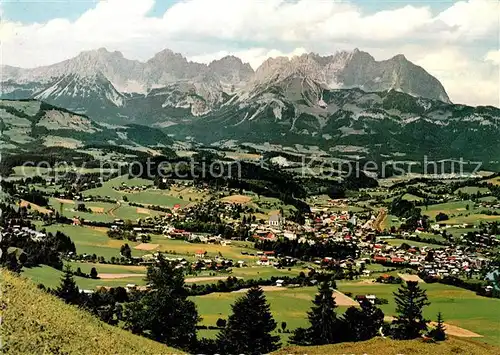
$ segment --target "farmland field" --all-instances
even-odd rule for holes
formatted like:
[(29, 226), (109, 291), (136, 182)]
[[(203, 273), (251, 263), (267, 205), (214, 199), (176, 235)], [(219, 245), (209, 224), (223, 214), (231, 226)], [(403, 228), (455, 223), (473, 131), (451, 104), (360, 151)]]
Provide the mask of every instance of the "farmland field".
[[(120, 258), (120, 246), (126, 243), (132, 248), (132, 256), (140, 256), (157, 251), (163, 251), (167, 257), (182, 257), (190, 261), (195, 261), (195, 253), (199, 250), (207, 251), (206, 258), (212, 259), (219, 256), (236, 261), (241, 260), (245, 261), (249, 266), (240, 268), (234, 267), (232, 273), (223, 273), (217, 274), (223, 277), (233, 276), (252, 279), (288, 276), (297, 276), (303, 269), (295, 268), (279, 270), (270, 266), (258, 266), (254, 263), (258, 260), (258, 256), (247, 255), (258, 252), (253, 248), (252, 243), (235, 241), (228, 245), (191, 243), (181, 240), (168, 239), (158, 235), (152, 235), (152, 241), (145, 246), (152, 246), (152, 250), (135, 248), (141, 243), (124, 240), (117, 240), (107, 237), (107, 228), (69, 225), (52, 225), (43, 227), (48, 231), (53, 233), (60, 231), (71, 237), (75, 245), (77, 254), (84, 254), (102, 256), (109, 261), (112, 257)], [(107, 264), (96, 264), (81, 262), (71, 262), (70, 264), (75, 271), (78, 266), (85, 273), (89, 273), (91, 268), (95, 267), (99, 273), (116, 274), (146, 274), (146, 268), (139, 266), (113, 265)], [(54, 269), (45, 267), (30, 269), (25, 273), (39, 282), (46, 280), (58, 284), (60, 272)], [(128, 279), (106, 280), (106, 286), (111, 282), (116, 285), (124, 285), (128, 283), (143, 284), (137, 280)], [(94, 285), (102, 285), (104, 280), (91, 280), (80, 278), (78, 282), (88, 288)], [(200, 272), (199, 277), (210, 277), (210, 271)], [(240, 253), (247, 252), (246, 256)]]
[[(454, 201), (456, 202), (451, 202), (433, 205), (429, 205), (428, 208), (422, 208), (422, 213), (429, 216), (433, 219), (435, 218), (437, 214), (442, 213), (446, 214), (451, 217), (451, 215), (456, 214), (465, 214), (466, 212), (472, 212), (472, 208), (474, 205), (474, 201)], [(467, 208), (468, 204), (470, 210), (468, 211)]]
[(383, 230), (390, 230), (393, 226), (396, 228), (400, 228), (398, 227), (402, 224), (401, 223), (400, 219), (396, 216), (387, 214), (381, 224), (382, 231)]
[[(422, 288), (426, 289), (431, 305), (425, 309), (424, 315), (430, 319), (435, 320), (437, 312), (441, 311), (446, 322), (472, 331), (484, 336), (484, 341), (496, 345), (500, 345), (500, 334), (498, 331), (498, 327), (500, 316), (500, 300), (478, 296), (473, 292), (463, 289), (451, 286), (436, 283), (434, 284), (422, 284)], [(352, 283), (346, 282), (338, 282), (338, 288), (343, 292), (352, 292), (353, 295), (360, 294), (373, 294), (380, 298), (388, 299), (389, 304), (380, 306), (386, 315), (394, 315), (395, 305), (392, 293), (398, 288), (398, 285)]]
[(487, 188), (483, 187), (470, 186), (466, 186), (458, 189), (455, 192), (455, 194), (458, 194), (459, 192), (464, 193), (471, 195), (479, 193), (483, 194), (488, 193), (491, 191)]
[[(108, 238), (106, 228), (94, 228), (82, 226), (66, 225), (51, 225), (49, 226), (45, 226), (46, 231), (54, 233), (57, 231), (61, 231), (70, 237), (75, 244), (77, 253), (101, 256), (108, 260), (112, 257), (120, 257), (119, 252), (121, 245), (128, 243), (131, 248), (140, 243), (121, 240), (116, 240)], [(132, 249), (132, 256), (138, 256), (148, 254), (148, 252), (134, 249)]]
[(486, 197), (482, 197), (478, 199), (478, 201), (483, 202), (496, 202), (499, 200), (496, 197), (492, 196), (484, 196)]
[(489, 180), (485, 181), (487, 182), (497, 186), (500, 185), (500, 177), (497, 177), (493, 178)]
[(411, 245), (409, 246), (424, 247), (439, 248), (443, 248), (443, 246), (439, 245), (422, 242), (413, 241), (411, 240), (399, 239), (395, 238), (397, 239), (389, 239), (387, 240), (388, 244), (394, 246), (398, 246), (404, 243)]
[(481, 222), (489, 222), (500, 221), (500, 216), (489, 215), (481, 214), (469, 214), (471, 215), (464, 216), (460, 216), (453, 218), (451, 218), (445, 222), (448, 224), (471, 224), (476, 225), (480, 223)]
[(59, 212), (64, 216), (70, 218), (77, 217), (89, 220), (100, 222), (112, 222), (115, 217), (108, 212), (112, 210), (117, 207), (116, 204), (100, 202), (85, 202), (84, 206), (94, 211), (99, 211), (98, 213), (90, 212), (83, 212), (75, 210), (76, 202), (53, 198), (49, 198), (49, 205), (53, 207), (55, 211)]
[(98, 273), (117, 274), (136, 274), (141, 275), (145, 274), (147, 270), (145, 266), (125, 265), (103, 264), (98, 263), (82, 262), (67, 262), (71, 266), (73, 270), (80, 268), (83, 273), (89, 274), (92, 268), (95, 267)]
[(482, 213), (486, 210), (500, 212), (499, 210), (488, 208), (484, 208), (479, 205), (471, 201), (454, 201), (456, 202), (451, 202), (433, 205), (429, 205), (428, 207), (422, 207), (422, 214), (429, 216), (431, 219), (435, 219), (437, 214), (442, 213), (447, 214), (450, 220), (442, 221), (447, 224), (461, 224), (465, 223), (476, 224), (481, 221), (489, 221), (500, 220), (497, 216), (486, 215)]
[(174, 240), (159, 236), (152, 236), (151, 243), (159, 244), (159, 250), (172, 254), (176, 254), (185, 257), (194, 257), (196, 252), (200, 250), (203, 250), (207, 252), (207, 258), (211, 258), (222, 255), (223, 257), (235, 260), (256, 260), (255, 257), (248, 255), (242, 255), (241, 252), (254, 253), (256, 252), (251, 245), (251, 243), (243, 242), (237, 242), (233, 241), (231, 245), (207, 244), (190, 243), (182, 240)]
[(402, 196), (402, 199), (409, 201), (415, 201), (419, 202), (423, 201), (423, 198), (407, 193)]
[[(91, 189), (84, 191), (84, 196), (97, 196), (108, 197), (116, 200), (120, 200), (126, 197), (128, 201), (147, 205), (155, 205), (167, 207), (172, 207), (177, 204), (184, 206), (188, 204), (192, 201), (201, 201), (207, 199), (207, 193), (199, 191), (190, 187), (173, 187), (169, 190), (165, 190), (155, 189), (152, 185), (152, 181), (138, 178), (129, 179), (128, 176), (120, 176), (103, 183), (102, 187)], [(124, 186), (129, 188), (138, 187), (146, 187), (146, 189), (138, 191), (130, 190), (117, 190), (113, 189)]]
[[(447, 323), (461, 327), (485, 336), (477, 339), (496, 345), (500, 345), (500, 335), (497, 330), (500, 317), (500, 300), (481, 297), (470, 291), (442, 284), (423, 284), (422, 288), (426, 289), (431, 305), (425, 309), (425, 315), (428, 319), (435, 320), (437, 312), (441, 311)], [(278, 323), (287, 322), (289, 329), (307, 325), (306, 312), (310, 309), (312, 300), (317, 290), (314, 286), (294, 289), (286, 289), (266, 292), (266, 297), (270, 304), (272, 313)], [(214, 325), (218, 318), (227, 318), (231, 305), (242, 293), (214, 293), (209, 295), (193, 297), (203, 318), (200, 324)], [(337, 288), (342, 292), (350, 292), (354, 295), (374, 294), (379, 298), (386, 298), (390, 303), (380, 306), (386, 315), (390, 316), (395, 314), (395, 305), (392, 293), (398, 289), (398, 285), (379, 284), (375, 283), (371, 284), (356, 282), (344, 282), (340, 281)], [(347, 307), (339, 305), (337, 313), (343, 313)], [(216, 332), (206, 331), (207, 336)]]
[[(61, 271), (44, 265), (44, 266), (23, 269), (22, 275), (32, 280), (36, 284), (41, 283), (45, 285), (46, 287), (55, 288), (60, 284), (60, 280), (63, 274)], [(139, 285), (145, 285), (145, 281), (143, 276), (139, 275), (135, 277), (131, 277), (115, 279), (93, 279), (74, 276), (74, 278), (80, 289), (94, 289), (98, 286), (124, 286), (131, 283)], [(98, 265), (96, 268), (99, 274), (101, 265)], [(76, 271), (76, 267), (72, 271)]]

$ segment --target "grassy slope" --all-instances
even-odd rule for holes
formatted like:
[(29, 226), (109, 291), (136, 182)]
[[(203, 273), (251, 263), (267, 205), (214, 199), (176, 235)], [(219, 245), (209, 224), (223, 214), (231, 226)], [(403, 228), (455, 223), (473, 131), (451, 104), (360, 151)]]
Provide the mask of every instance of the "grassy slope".
[(2, 270), (1, 273), (2, 301), (5, 306), (2, 312), (2, 340), (6, 353), (13, 354), (26, 354), (45, 353), (68, 354), (177, 354), (182, 352), (144, 338), (132, 334), (124, 330), (107, 325), (83, 311), (64, 303), (58, 299), (36, 288), (34, 284)]
[(441, 343), (425, 343), (420, 340), (402, 341), (398, 341), (376, 338), (365, 342), (351, 343), (346, 343), (333, 345), (306, 347), (285, 347), (274, 354), (298, 354), (319, 355), (328, 354), (332, 355), (343, 354), (359, 354), (382, 355), (390, 355), (403, 354), (407, 355), (418, 354), (431, 354), (435, 355), (462, 354), (486, 355), (499, 353), (499, 349), (492, 346), (465, 339), (454, 338), (450, 338), (446, 341)]

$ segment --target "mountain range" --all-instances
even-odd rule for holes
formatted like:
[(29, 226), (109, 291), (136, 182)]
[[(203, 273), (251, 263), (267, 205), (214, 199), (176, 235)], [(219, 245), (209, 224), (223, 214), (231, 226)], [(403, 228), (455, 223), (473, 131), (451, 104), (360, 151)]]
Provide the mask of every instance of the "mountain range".
[(464, 154), (489, 158), (500, 151), (496, 138), (500, 113), (497, 108), (456, 105), (451, 102), (442, 84), (434, 77), (401, 55), (382, 61), (376, 61), (370, 54), (356, 49), (350, 52), (342, 51), (326, 57), (311, 53), (291, 58), (285, 57), (269, 58), (255, 70), (236, 56), (228, 56), (205, 65), (189, 61), (180, 54), (165, 49), (145, 62), (127, 59), (119, 52), (112, 52), (102, 49), (83, 52), (74, 58), (48, 66), (29, 69), (1, 66), (1, 98), (10, 100), (33, 99), (59, 106), (103, 124), (154, 126), (176, 140), (192, 140), (206, 144), (273, 144), (291, 149), (298, 145), (315, 146), (329, 154), (381, 155), (390, 157), (432, 153), (440, 157), (457, 157)]
[[(242, 99), (249, 97), (260, 88), (295, 77), (312, 80), (324, 89), (357, 88), (367, 91), (397, 90), (416, 96), (449, 102), (448, 94), (438, 80), (400, 55), (384, 61), (377, 61), (367, 53), (357, 50), (350, 52), (338, 52), (334, 55), (324, 57), (313, 53), (291, 58), (284, 57), (270, 58), (254, 71), (250, 65), (233, 56), (226, 56), (207, 65), (188, 61), (184, 56), (165, 49), (146, 62), (126, 59), (120, 52), (110, 52), (103, 48), (96, 50), (83, 52), (74, 58), (48, 66), (27, 69), (5, 66), (1, 67), (2, 98), (15, 99), (35, 98), (79, 112), (88, 114), (98, 120), (115, 121), (119, 117), (134, 121), (144, 120), (144, 115), (131, 108), (137, 106), (138, 101), (143, 101), (160, 120), (172, 118), (169, 110), (181, 109), (183, 115), (201, 116), (220, 108), (233, 94)], [(315, 101), (320, 102), (322, 96), (320, 91)]]

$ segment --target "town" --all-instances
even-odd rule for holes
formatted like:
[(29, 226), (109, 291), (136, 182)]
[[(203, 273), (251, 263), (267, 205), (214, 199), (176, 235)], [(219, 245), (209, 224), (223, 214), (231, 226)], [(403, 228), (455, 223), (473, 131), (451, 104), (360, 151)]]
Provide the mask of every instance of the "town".
[[(8, 194), (2, 216), (2, 245), (7, 247), (3, 262), (5, 266), (32, 280), (44, 289), (55, 289), (62, 277), (71, 277), (86, 297), (96, 297), (122, 288), (132, 300), (156, 287), (149, 280), (149, 270), (167, 262), (184, 275), (189, 297), (197, 306), (203, 318), (197, 326), (202, 336), (213, 337), (227, 315), (221, 308), (252, 287), (259, 286), (271, 300), (271, 306), (278, 320), (293, 328), (305, 326), (307, 306), (325, 279), (337, 284), (333, 294), (338, 308), (361, 307), (367, 300), (391, 318), (394, 313), (393, 293), (403, 284), (415, 282), (428, 292), (432, 311), (426, 315), (432, 319), (441, 311), (450, 319), (447, 323), (448, 335), (474, 337), (495, 344), (495, 336), (480, 326), (470, 326), (460, 320), (468, 298), (474, 297), (479, 309), (494, 309), (500, 294), (499, 281), (500, 219), (497, 203), (500, 180), (497, 175), (449, 181), (436, 179), (405, 180), (389, 186), (364, 187), (351, 190), (349, 197), (316, 193), (305, 198), (308, 211), (281, 199), (245, 189), (193, 180), (149, 180), (116, 174), (101, 180), (93, 171), (59, 180), (49, 175), (2, 181), (2, 189)], [(121, 319), (115, 308), (99, 301), (92, 309), (102, 319), (112, 325)], [(279, 334), (283, 342), (295, 340), (288, 331)], [(485, 311), (482, 316), (493, 321), (496, 313)], [(294, 298), (295, 309), (285, 308), (289, 298)], [(451, 301), (458, 307), (444, 306), (442, 302)], [(296, 316), (298, 310), (304, 310), (302, 318)], [(445, 294), (457, 290), (451, 299)]]

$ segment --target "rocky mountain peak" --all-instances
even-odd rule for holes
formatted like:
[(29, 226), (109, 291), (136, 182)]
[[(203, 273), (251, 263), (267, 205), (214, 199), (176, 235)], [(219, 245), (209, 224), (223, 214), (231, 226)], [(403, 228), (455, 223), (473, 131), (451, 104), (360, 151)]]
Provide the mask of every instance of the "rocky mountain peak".
[(117, 51), (112, 52), (107, 50), (107, 49), (102, 47), (96, 50), (83, 51), (78, 54), (75, 58), (70, 59), (64, 62), (77, 62), (89, 64), (99, 64), (104, 65), (111, 61), (118, 61), (123, 60), (127, 61), (121, 52)]
[(187, 63), (187, 59), (179, 53), (176, 53), (169, 49), (165, 49), (155, 54), (152, 58), (148, 60), (148, 63), (169, 60), (175, 60), (179, 62), (183, 62)]
[(226, 82), (230, 84), (237, 84), (247, 82), (254, 75), (254, 71), (248, 63), (244, 63), (240, 58), (230, 55), (217, 60), (212, 61), (208, 66), (210, 70), (220, 77), (222, 81)]
[(398, 54), (396, 55), (390, 59), (390, 60), (398, 62), (408, 62), (407, 58), (402, 54)]

